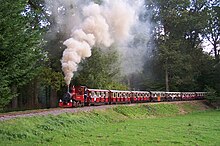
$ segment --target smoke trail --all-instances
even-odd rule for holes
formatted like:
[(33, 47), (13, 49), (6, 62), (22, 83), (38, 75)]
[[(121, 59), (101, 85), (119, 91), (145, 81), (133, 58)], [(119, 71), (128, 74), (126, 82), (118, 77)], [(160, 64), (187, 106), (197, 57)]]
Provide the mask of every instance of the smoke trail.
[(63, 56), (61, 61), (62, 65), (62, 69), (65, 75), (65, 80), (67, 85), (69, 85), (74, 72), (77, 71), (77, 67), (81, 60), (87, 57), (91, 57), (91, 49), (94, 45), (108, 47), (117, 40), (119, 42), (129, 36), (129, 32), (134, 20), (135, 15), (135, 11), (124, 1), (113, 1), (109, 2), (105, 1), (102, 6), (91, 2), (88, 6), (84, 6), (82, 9), (82, 14), (84, 18), (83, 22), (79, 28), (72, 31), (71, 38), (67, 39), (63, 44), (67, 47), (63, 52)]
[[(147, 31), (140, 30), (144, 28), (144, 23), (140, 24), (139, 16), (143, 9), (144, 0), (103, 0), (101, 4), (97, 4), (88, 0), (83, 1), (81, 0), (52, 0), (46, 0), (48, 7), (55, 15), (55, 20), (57, 23), (57, 31), (64, 31), (70, 37), (62, 43), (66, 46), (66, 48), (63, 53), (63, 56), (61, 61), (62, 65), (62, 69), (64, 73), (65, 77), (66, 84), (69, 85), (72, 77), (77, 70), (78, 65), (81, 60), (91, 56), (91, 50), (93, 46), (97, 46), (103, 48), (109, 47), (114, 43), (117, 47), (121, 53), (125, 61), (126, 62), (126, 55), (130, 54), (131, 61), (135, 57), (140, 57), (138, 56), (134, 56), (138, 50), (139, 53), (137, 54), (143, 56), (143, 51), (144, 47), (139, 44), (137, 45), (134, 41), (131, 43), (133, 39), (135, 39), (134, 35), (139, 34)], [(125, 73), (128, 68), (127, 63), (133, 64), (137, 64), (135, 60), (132, 62), (122, 63), (127, 66), (127, 68), (121, 67), (125, 70), (124, 73)], [(145, 33), (142, 37), (148, 38)], [(135, 65), (134, 68), (141, 66), (142, 65)], [(141, 61), (138, 61), (139, 64), (142, 64)], [(138, 48), (136, 50), (134, 46)], [(127, 71), (129, 73), (132, 71)], [(129, 51), (130, 53), (126, 52)], [(131, 70), (134, 71), (135, 69)]]

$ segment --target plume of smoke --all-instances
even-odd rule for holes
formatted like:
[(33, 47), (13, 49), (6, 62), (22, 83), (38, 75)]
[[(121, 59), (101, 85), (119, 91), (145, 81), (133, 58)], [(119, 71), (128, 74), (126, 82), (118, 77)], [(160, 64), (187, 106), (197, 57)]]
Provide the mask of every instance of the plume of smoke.
[[(62, 69), (64, 73), (65, 77), (66, 84), (69, 85), (72, 77), (77, 70), (78, 65), (82, 59), (86, 58), (91, 56), (91, 47), (96, 46), (103, 48), (110, 47), (114, 42), (121, 53), (125, 61), (129, 53), (131, 58), (135, 58), (133, 56), (137, 50), (137, 49), (143, 51), (140, 43), (138, 44), (132, 39), (135, 39), (134, 32), (140, 36), (140, 27), (144, 27), (145, 22), (140, 23), (139, 17), (142, 7), (144, 4), (144, 0), (103, 0), (102, 4), (97, 4), (89, 0), (84, 1), (78, 0), (75, 1), (71, 0), (45, 0), (48, 6), (55, 15), (56, 13), (55, 21), (57, 21), (57, 27), (59, 31), (65, 31), (70, 37), (62, 43), (66, 46), (66, 48), (63, 53), (63, 56), (61, 61), (62, 65)], [(147, 38), (145, 32), (147, 31), (142, 31), (143, 37)], [(125, 70), (122, 72), (126, 73), (126, 68), (121, 67)], [(143, 52), (137, 54), (143, 56)], [(136, 65), (132, 67), (136, 68), (140, 66)], [(129, 64), (134, 64), (135, 60), (134, 62), (129, 62)], [(128, 67), (126, 63), (125, 64), (121, 63)], [(133, 48), (134, 45), (137, 48)], [(129, 74), (132, 71), (128, 71)]]

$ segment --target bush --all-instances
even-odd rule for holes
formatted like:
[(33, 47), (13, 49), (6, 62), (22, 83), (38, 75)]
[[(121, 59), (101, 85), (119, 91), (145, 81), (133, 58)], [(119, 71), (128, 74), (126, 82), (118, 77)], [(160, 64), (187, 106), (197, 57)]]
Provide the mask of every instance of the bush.
[(210, 87), (206, 87), (206, 93), (207, 91), (206, 99), (211, 103), (216, 102), (220, 100), (220, 98), (219, 98), (217, 93), (216, 90)]

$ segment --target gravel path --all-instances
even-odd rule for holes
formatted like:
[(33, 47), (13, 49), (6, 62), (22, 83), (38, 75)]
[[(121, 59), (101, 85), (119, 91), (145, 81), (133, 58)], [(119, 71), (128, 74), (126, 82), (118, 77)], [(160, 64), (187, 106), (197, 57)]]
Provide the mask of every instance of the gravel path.
[[(10, 120), (11, 119), (23, 117), (41, 116), (52, 115), (58, 115), (64, 113), (69, 113), (84, 112), (88, 112), (93, 110), (97, 110), (106, 109), (118, 106), (133, 106), (138, 104), (119, 104), (117, 105), (110, 105), (94, 106), (78, 108), (61, 108), (47, 109), (43, 109), (27, 111), (14, 112), (8, 113), (4, 113), (0, 114), (0, 121)], [(138, 103), (141, 104), (178, 104), (186, 102), (192, 102), (197, 103), (197, 102), (201, 103), (205, 101), (202, 100), (198, 100), (200, 101), (181, 101), (167, 102), (143, 103)]]

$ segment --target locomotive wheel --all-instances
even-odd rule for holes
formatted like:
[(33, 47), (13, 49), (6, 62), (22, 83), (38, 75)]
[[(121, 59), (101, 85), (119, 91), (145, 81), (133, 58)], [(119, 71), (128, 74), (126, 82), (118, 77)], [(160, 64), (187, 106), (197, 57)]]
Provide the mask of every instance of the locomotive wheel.
[(76, 103), (77, 102), (73, 101), (73, 107), (76, 107)]
[(75, 101), (74, 100), (74, 104), (73, 104), (75, 108), (79, 107), (79, 102)]
[(76, 104), (77, 106), (75, 107), (79, 107), (80, 105), (80, 103), (78, 101)]

